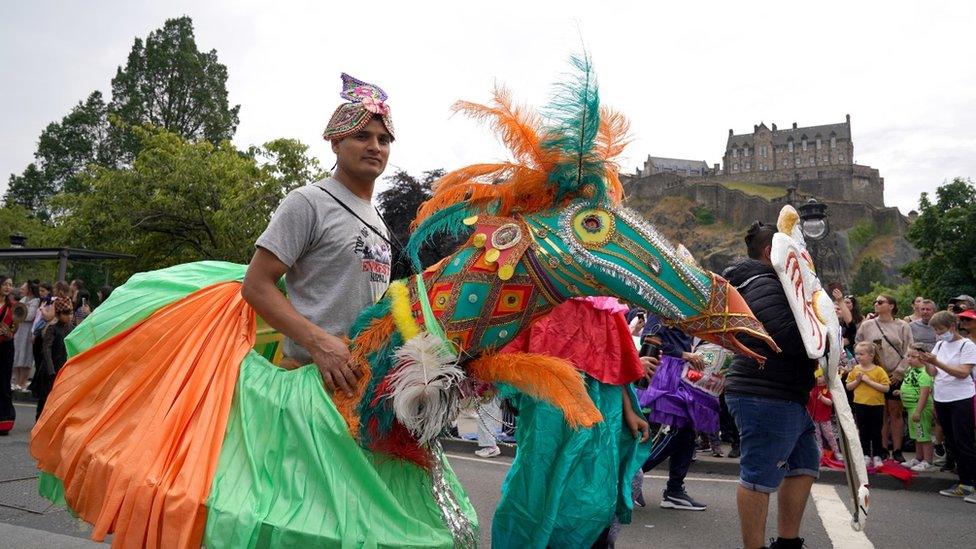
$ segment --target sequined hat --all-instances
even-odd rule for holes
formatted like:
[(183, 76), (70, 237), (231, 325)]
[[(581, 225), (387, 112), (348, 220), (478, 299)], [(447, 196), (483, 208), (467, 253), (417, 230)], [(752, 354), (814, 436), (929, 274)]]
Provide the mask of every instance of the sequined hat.
[(348, 101), (342, 104), (336, 109), (329, 122), (323, 135), (324, 139), (330, 141), (339, 140), (363, 129), (374, 116), (379, 116), (390, 135), (395, 138), (394, 129), (390, 113), (390, 108), (385, 102), (389, 96), (379, 87), (357, 79), (345, 73), (341, 73), (343, 88), (340, 96)]

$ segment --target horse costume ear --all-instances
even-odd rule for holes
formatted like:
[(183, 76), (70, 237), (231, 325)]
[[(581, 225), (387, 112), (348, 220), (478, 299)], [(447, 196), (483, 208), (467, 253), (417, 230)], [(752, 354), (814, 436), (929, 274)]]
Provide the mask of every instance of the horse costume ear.
[(505, 353), (483, 356), (470, 362), (467, 368), (472, 376), (484, 381), (494, 383), (506, 383), (534, 398), (548, 402), (563, 412), (567, 424), (574, 428), (582, 427), (588, 428), (604, 419), (588, 395), (582, 376), (571, 363), (563, 359), (541, 354), (525, 353)]

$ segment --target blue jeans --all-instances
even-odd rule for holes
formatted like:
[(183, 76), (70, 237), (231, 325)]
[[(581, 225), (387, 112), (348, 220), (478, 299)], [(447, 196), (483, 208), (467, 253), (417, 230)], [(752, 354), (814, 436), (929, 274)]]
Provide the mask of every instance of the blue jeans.
[(740, 484), (747, 489), (767, 493), (775, 492), (785, 477), (803, 475), (819, 478), (820, 453), (816, 441), (814, 425), (804, 405), (794, 402), (780, 399), (741, 395), (726, 394), (726, 403), (740, 433)]

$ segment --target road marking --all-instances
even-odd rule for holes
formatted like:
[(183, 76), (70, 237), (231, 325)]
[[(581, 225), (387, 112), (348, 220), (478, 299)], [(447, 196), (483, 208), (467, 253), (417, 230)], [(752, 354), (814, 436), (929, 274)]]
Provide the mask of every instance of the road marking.
[(846, 549), (873, 549), (874, 545), (867, 537), (863, 531), (856, 531), (851, 528), (851, 516), (847, 507), (838, 495), (834, 486), (815, 483), (811, 489), (811, 495), (822, 523), (833, 546)]
[[(454, 459), (497, 465), (510, 466), (512, 462), (505, 460), (496, 460), (473, 457), (449, 453), (445, 453), (445, 456)], [(709, 482), (732, 483), (739, 483), (738, 479), (719, 478), (693, 477), (689, 477), (684, 480)], [(662, 479), (667, 480), (669, 477), (665, 475), (659, 475), (645, 474), (643, 478), (656, 479)]]

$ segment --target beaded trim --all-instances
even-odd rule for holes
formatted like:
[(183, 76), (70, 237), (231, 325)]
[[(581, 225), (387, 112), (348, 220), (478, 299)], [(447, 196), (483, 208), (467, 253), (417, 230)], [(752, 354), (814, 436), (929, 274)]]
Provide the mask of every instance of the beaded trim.
[(450, 531), (454, 540), (454, 548), (476, 548), (478, 539), (475, 528), (470, 519), (464, 513), (454, 493), (444, 475), (442, 462), (443, 458), (443, 452), (439, 440), (435, 440), (431, 446), (432, 458), (432, 465), (429, 470), (432, 491), (435, 501), (441, 512), (444, 522)]
[[(559, 216), (559, 229), (561, 238), (570, 249), (575, 259), (587, 268), (597, 268), (633, 289), (651, 305), (666, 316), (679, 319), (684, 317), (679, 308), (667, 299), (652, 286), (642, 279), (621, 266), (596, 256), (583, 246), (575, 236), (572, 222), (578, 212), (584, 208), (593, 207), (589, 202), (577, 202), (568, 206)], [(610, 210), (623, 218), (629, 225), (634, 226), (633, 219), (626, 218), (617, 211)], [(643, 236), (656, 245), (649, 235), (645, 235), (636, 227)]]

